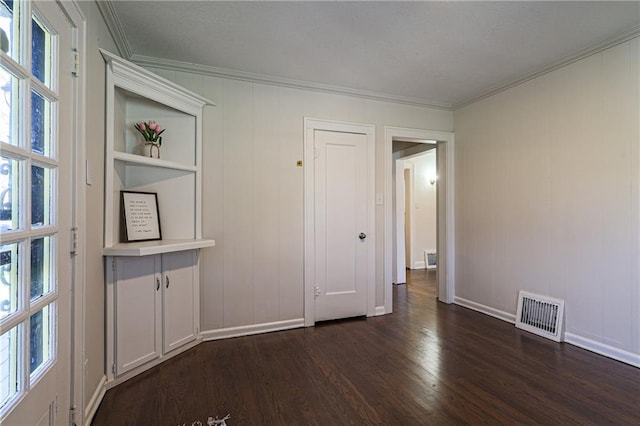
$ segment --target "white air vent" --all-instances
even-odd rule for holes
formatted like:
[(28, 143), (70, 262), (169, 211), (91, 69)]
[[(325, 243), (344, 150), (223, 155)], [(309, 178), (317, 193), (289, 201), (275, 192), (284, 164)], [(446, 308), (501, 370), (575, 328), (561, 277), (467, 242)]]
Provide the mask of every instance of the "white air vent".
[(437, 266), (437, 254), (435, 250), (424, 250), (425, 264), (426, 269), (435, 269)]
[(562, 341), (563, 336), (562, 333), (564, 302), (565, 301), (522, 291), (519, 292), (516, 320), (516, 327), (531, 332), (558, 342)]

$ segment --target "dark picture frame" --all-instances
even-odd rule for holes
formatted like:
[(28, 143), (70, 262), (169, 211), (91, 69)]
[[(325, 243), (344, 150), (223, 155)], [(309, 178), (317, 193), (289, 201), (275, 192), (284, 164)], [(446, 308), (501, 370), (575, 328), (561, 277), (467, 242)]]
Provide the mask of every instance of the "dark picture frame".
[(121, 204), (122, 226), (124, 233), (125, 242), (135, 242), (161, 240), (162, 236), (160, 223), (157, 193), (133, 191), (120, 191), (121, 197)]

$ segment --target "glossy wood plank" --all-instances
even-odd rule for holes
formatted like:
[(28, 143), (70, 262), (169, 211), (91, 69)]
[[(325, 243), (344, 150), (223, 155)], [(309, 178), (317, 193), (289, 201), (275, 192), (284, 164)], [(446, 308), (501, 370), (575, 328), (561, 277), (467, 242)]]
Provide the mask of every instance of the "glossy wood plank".
[(394, 314), (375, 318), (361, 318), (323, 323), (314, 327), (204, 343), (135, 378), (108, 391), (94, 419), (93, 425), (189, 425), (197, 419), (206, 424), (207, 417), (231, 414), (228, 425), (413, 424), (640, 424), (640, 370), (567, 344), (559, 344), (519, 330), (510, 324), (458, 306), (436, 302), (435, 271), (408, 271), (408, 285), (394, 287)]

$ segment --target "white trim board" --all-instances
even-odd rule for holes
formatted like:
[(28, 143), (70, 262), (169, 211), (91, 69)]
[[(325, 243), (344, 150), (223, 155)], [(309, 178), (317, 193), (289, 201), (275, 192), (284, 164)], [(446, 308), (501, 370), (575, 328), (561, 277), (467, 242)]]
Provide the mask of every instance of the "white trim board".
[(229, 69), (146, 56), (133, 53), (128, 59), (140, 66), (175, 71), (199, 74), (215, 77), (277, 86), (325, 93), (338, 94), (379, 101), (410, 105), (452, 111), (452, 104), (387, 94), (313, 82), (240, 71)]
[(515, 314), (512, 314), (499, 310), (465, 299), (458, 297), (454, 297), (454, 304), (468, 308), (473, 310), (493, 317), (510, 323), (515, 324), (516, 317)]
[[(589, 339), (573, 333), (564, 332), (564, 342), (609, 358), (618, 361), (640, 368), (640, 354), (630, 352), (599, 342)], [(455, 304), (510, 323), (515, 325), (516, 315), (496, 309), (459, 297), (455, 297), (454, 302)]]
[(103, 375), (100, 380), (97, 387), (94, 391), (90, 400), (84, 410), (84, 426), (90, 426), (92, 422), (93, 418), (99, 407), (103, 399), (106, 392), (106, 382), (107, 380), (106, 375)]
[(488, 89), (479, 95), (462, 102), (453, 105), (453, 110), (456, 110), (484, 99), (549, 73), (615, 46), (640, 36), (640, 24), (628, 30), (623, 32), (604, 42), (592, 47), (585, 49), (556, 62), (541, 67), (515, 79), (508, 81), (504, 81)]
[(133, 53), (131, 47), (124, 31), (121, 23), (115, 11), (112, 1), (108, 0), (104, 0), (100, 1), (94, 1), (101, 14), (109, 32), (112, 37), (120, 55), (125, 59), (129, 60)]
[(208, 341), (259, 334), (286, 330), (304, 327), (304, 318), (300, 318), (296, 319), (267, 323), (250, 325), (233, 327), (204, 331), (201, 334), (203, 341)]
[[(87, 422), (87, 408), (91, 407), (91, 417), (104, 397), (104, 377), (101, 378), (98, 388), (103, 390), (94, 394), (89, 403), (85, 405), (85, 390), (86, 386), (85, 367), (86, 358), (85, 343), (86, 329), (85, 325), (86, 251), (86, 192), (87, 174), (86, 151), (87, 58), (87, 20), (76, 0), (57, 3), (68, 21), (72, 32), (72, 47), (77, 55), (77, 63), (72, 82), (73, 86), (73, 130), (72, 153), (73, 157), (72, 174), (73, 185), (72, 190), (72, 200), (73, 206), (71, 227), (75, 229), (76, 245), (73, 260), (71, 299), (71, 316), (70, 331), (71, 345), (69, 378), (70, 382), (70, 407), (75, 409), (75, 422), (81, 424)], [(71, 417), (65, 406), (58, 418)]]
[[(389, 94), (360, 90), (305, 81), (295, 80), (272, 76), (245, 72), (148, 56), (133, 53), (127, 58), (138, 65), (176, 71), (180, 71), (245, 81), (316, 91), (347, 95), (375, 100), (454, 111), (541, 76), (632, 39), (640, 35), (640, 26), (636, 26), (604, 42), (576, 53), (560, 60), (543, 66), (511, 80), (501, 82), (485, 90), (479, 94), (456, 104), (447, 103), (424, 99), (397, 96)], [(119, 45), (119, 50), (127, 47)]]
[(571, 333), (564, 332), (564, 339), (565, 342), (581, 348), (618, 361), (640, 368), (640, 354), (636, 354), (616, 348), (606, 344), (599, 342)]

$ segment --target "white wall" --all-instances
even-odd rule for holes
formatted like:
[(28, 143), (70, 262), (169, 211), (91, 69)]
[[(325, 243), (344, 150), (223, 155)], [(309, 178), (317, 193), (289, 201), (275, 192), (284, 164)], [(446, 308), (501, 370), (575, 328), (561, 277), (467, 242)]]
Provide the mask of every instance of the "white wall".
[(639, 89), (640, 71), (638, 65), (640, 41), (636, 38), (456, 111), (456, 301), (514, 316), (517, 292), (522, 289), (566, 300), (566, 327), (568, 340), (640, 365), (639, 192)]
[(436, 186), (430, 184), (429, 178), (437, 176), (436, 169), (436, 148), (424, 154), (404, 160), (406, 164), (412, 164), (413, 166), (413, 219), (414, 223), (413, 232), (413, 256), (414, 264), (411, 268), (425, 268), (424, 250), (435, 251), (437, 247), (436, 223), (437, 217), (436, 190)]
[[(216, 239), (216, 247), (203, 250), (202, 331), (215, 330), (303, 318), (303, 169), (296, 166), (296, 162), (303, 159), (303, 118), (308, 117), (376, 124), (376, 192), (383, 193), (383, 161), (384, 125), (446, 131), (452, 131), (453, 114), (448, 111), (369, 100), (358, 98), (159, 69), (151, 70), (213, 100), (218, 106), (205, 109), (203, 148), (204, 179), (203, 206), (203, 237)], [(383, 206), (376, 206), (376, 307), (384, 304), (383, 279)]]

